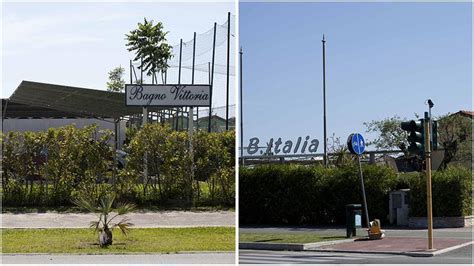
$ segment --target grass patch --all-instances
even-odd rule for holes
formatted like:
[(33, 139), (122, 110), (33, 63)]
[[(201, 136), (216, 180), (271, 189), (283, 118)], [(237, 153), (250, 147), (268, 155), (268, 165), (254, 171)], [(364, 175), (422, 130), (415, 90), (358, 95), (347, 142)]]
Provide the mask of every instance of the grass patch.
[(113, 244), (107, 248), (100, 248), (98, 244), (98, 234), (87, 228), (81, 229), (2, 229), (2, 241), (3, 253), (75, 253), (98, 254), (121, 253), (172, 253), (186, 251), (235, 251), (235, 228), (231, 227), (194, 227), (192, 228), (136, 228), (131, 230), (128, 236), (122, 236), (118, 230), (114, 231), (113, 238)]
[(239, 242), (247, 242), (270, 243), (296, 243), (300, 244), (317, 242), (338, 240), (345, 239), (345, 236), (322, 235), (314, 233), (240, 233), (239, 238)]

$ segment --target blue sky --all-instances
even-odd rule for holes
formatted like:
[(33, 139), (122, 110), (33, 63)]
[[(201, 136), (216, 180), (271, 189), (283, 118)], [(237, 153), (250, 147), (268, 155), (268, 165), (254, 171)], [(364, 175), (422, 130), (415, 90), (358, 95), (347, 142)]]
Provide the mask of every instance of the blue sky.
[[(129, 83), (128, 65), (134, 54), (127, 51), (125, 45), (125, 34), (136, 28), (138, 22), (142, 22), (144, 17), (163, 22), (165, 30), (169, 31), (168, 40), (170, 44), (178, 44), (181, 37), (185, 41), (192, 40), (193, 32), (202, 33), (212, 28), (214, 23), (223, 24), (227, 19), (227, 12), (236, 13), (234, 2), (212, 3), (165, 3), (161, 2), (147, 3), (77, 3), (65, 2), (43, 3), (24, 3), (6, 2), (1, 4), (3, 9), (2, 20), (2, 97), (9, 97), (22, 80), (26, 80), (98, 89), (105, 89), (109, 71), (120, 64), (126, 68), (125, 79)], [(223, 106), (225, 102), (225, 76), (217, 74), (215, 83), (220, 89), (214, 92), (213, 106)], [(208, 81), (208, 73), (201, 72), (196, 74), (197, 84)], [(183, 70), (183, 82), (190, 82), (191, 71)], [(225, 62), (225, 52), (217, 52), (216, 62)], [(169, 80), (177, 79), (177, 71), (170, 69)], [(233, 93), (231, 93), (231, 104), (235, 102)], [(225, 49), (226, 45), (219, 46)]]
[[(294, 140), (299, 136), (309, 135), (322, 141), (318, 151), (322, 152), (323, 129), (322, 124), (322, 35), (326, 34), (326, 72), (328, 136), (334, 134), (344, 142), (351, 132), (366, 132), (362, 122), (383, 119), (395, 115), (412, 120), (414, 113), (421, 115), (429, 108), (424, 103), (429, 97), (434, 101), (433, 115), (440, 115), (461, 110), (472, 110), (472, 50), (472, 11), (470, 3), (245, 3), (240, 3), (240, 43), (244, 50), (244, 143), (256, 136), (266, 141), (272, 137), (281, 137)], [(368, 139), (374, 136), (365, 134)]]

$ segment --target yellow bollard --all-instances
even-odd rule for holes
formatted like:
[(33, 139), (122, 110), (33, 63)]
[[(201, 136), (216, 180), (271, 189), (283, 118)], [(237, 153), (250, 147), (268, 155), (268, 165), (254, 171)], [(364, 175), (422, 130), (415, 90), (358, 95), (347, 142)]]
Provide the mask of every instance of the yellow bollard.
[(373, 220), (375, 221), (370, 222), (370, 226), (368, 230), (369, 238), (370, 239), (372, 240), (381, 239), (384, 237), (384, 230), (382, 230), (380, 224), (380, 220), (378, 219)]

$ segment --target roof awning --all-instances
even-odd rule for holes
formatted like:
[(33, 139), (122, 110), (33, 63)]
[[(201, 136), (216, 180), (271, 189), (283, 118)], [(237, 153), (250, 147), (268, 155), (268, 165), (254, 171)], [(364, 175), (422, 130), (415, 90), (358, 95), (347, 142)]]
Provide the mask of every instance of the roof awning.
[[(27, 81), (22, 81), (18, 87), (8, 100), (16, 103), (46, 108), (79, 115), (95, 117), (119, 118), (128, 115), (137, 114), (142, 112), (142, 107), (135, 107), (125, 106), (125, 94), (123, 93), (67, 86), (43, 83)], [(158, 111), (163, 108), (152, 107), (148, 107), (148, 111)]]
[(16, 103), (12, 101), (5, 99), (1, 99), (2, 103), (2, 119), (19, 118), (80, 118), (96, 118), (86, 115), (81, 115), (74, 113), (65, 112), (53, 109), (47, 108)]

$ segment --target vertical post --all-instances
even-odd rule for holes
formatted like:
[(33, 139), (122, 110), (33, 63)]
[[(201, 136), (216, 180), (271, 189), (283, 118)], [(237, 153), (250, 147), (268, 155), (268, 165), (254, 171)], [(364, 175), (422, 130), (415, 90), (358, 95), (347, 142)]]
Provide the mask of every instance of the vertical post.
[(432, 193), (431, 170), (431, 136), (430, 119), (427, 112), (425, 112), (424, 128), (425, 132), (424, 131), (425, 137), (425, 164), (426, 172), (425, 170), (426, 178), (427, 200), (427, 214), (428, 236), (428, 249), (433, 249), (433, 226), (432, 203)]
[(241, 164), (244, 165), (243, 152), (243, 138), (244, 140), (243, 132), (244, 134), (243, 127), (243, 70), (242, 72), (243, 66), (243, 60), (242, 62), (243, 56), (243, 50), (241, 46), (240, 51), (240, 148)]
[(139, 84), (143, 84), (143, 56), (141, 59), (140, 75), (140, 79)]
[(113, 156), (113, 164), (114, 162), (113, 169), (113, 176), (112, 180), (114, 187), (116, 183), (117, 167), (117, 158), (118, 140), (118, 122), (121, 120), (117, 119), (114, 119), (114, 137)]
[(323, 34), (322, 44), (323, 52), (323, 119), (324, 139), (324, 164), (327, 168), (328, 164), (327, 145), (327, 136), (326, 117), (326, 91), (325, 72), (325, 39)]
[[(194, 126), (193, 119), (194, 113), (193, 106), (190, 106), (188, 118), (188, 128), (189, 142), (190, 164), (190, 183), (189, 181), (190, 189), (190, 195), (192, 200), (192, 195), (193, 193), (192, 188), (194, 180), (194, 164), (193, 143), (193, 136)], [(194, 32), (193, 43), (193, 50), (192, 71), (192, 78), (191, 83), (194, 84), (195, 68), (195, 58), (196, 36), (196, 32)]]
[(226, 83), (226, 132), (229, 128), (229, 83), (230, 85), (229, 81), (230, 67), (229, 69), (230, 61), (230, 22), (231, 14), (232, 13), (228, 12), (228, 16), (227, 39), (227, 64)]
[(216, 36), (216, 31), (217, 23), (214, 23), (213, 45), (212, 60), (212, 64), (210, 88), (210, 104), (209, 109), (208, 128), (208, 132), (211, 132), (211, 128), (212, 112), (212, 102), (213, 86), (214, 74), (215, 56)]
[[(147, 153), (145, 152), (143, 160), (144, 160), (143, 178), (143, 182), (144, 188), (143, 187), (144, 195), (146, 195), (146, 189), (148, 178), (148, 166)], [(143, 107), (142, 110), (142, 127), (146, 125), (148, 121), (148, 114), (147, 107)], [(143, 58), (141, 58), (140, 73), (140, 83), (143, 83)]]
[[(147, 154), (145, 151), (144, 158), (144, 165), (143, 174), (144, 196), (146, 193), (146, 189), (148, 178), (148, 165)], [(144, 126), (147, 124), (148, 116), (147, 107), (143, 107), (143, 115), (142, 126)]]
[(179, 52), (180, 50), (179, 54), (180, 53), (179, 57), (179, 61), (178, 76), (178, 84), (180, 84), (181, 76), (181, 71), (182, 55), (182, 39), (180, 39), (180, 48)]
[(188, 195), (191, 197), (191, 201), (192, 199), (193, 190), (192, 188), (194, 180), (194, 163), (193, 144), (193, 125), (192, 121), (193, 113), (193, 107), (190, 107), (189, 114), (190, 117), (191, 119), (189, 128), (188, 126), (189, 143), (190, 165), (190, 173), (189, 188), (190, 190)]
[(196, 40), (196, 32), (194, 32), (193, 43), (193, 48), (192, 65), (192, 84), (194, 84), (195, 70), (195, 56)]
[(367, 204), (366, 197), (364, 182), (362, 168), (360, 159), (360, 155), (357, 155), (358, 159), (359, 169), (361, 184), (362, 193), (363, 197), (363, 202), (367, 227), (370, 228), (370, 222), (369, 217)]
[(130, 60), (130, 84), (133, 84), (133, 75), (132, 70), (133, 72), (133, 67), (132, 60)]
[[(178, 77), (178, 84), (180, 84), (181, 80), (181, 72), (182, 54), (182, 39), (180, 39), (180, 51), (179, 60)], [(177, 131), (179, 128), (179, 119), (180, 119), (179, 115), (181, 108), (178, 107), (177, 110), (177, 114), (176, 125), (175, 130)], [(184, 112), (181, 112), (181, 116), (183, 113)]]

